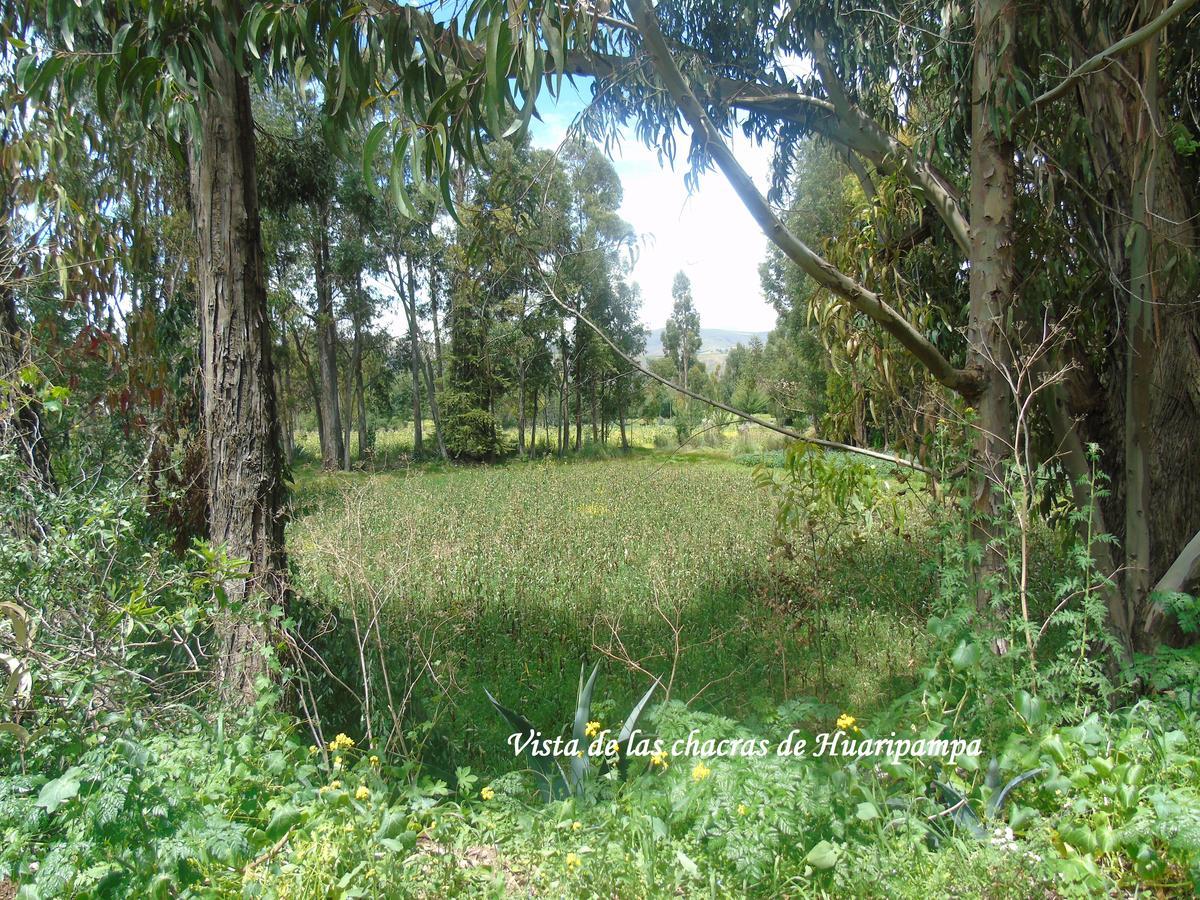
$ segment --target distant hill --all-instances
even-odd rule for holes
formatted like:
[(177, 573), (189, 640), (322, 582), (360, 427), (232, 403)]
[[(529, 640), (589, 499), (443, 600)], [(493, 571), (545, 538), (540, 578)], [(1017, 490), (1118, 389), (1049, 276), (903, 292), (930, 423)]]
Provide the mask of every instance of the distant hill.
[[(747, 344), (755, 337), (765, 343), (768, 332), (744, 332), (719, 329), (701, 328), (702, 345), (700, 352), (701, 356), (712, 355), (723, 356), (738, 343)], [(651, 329), (647, 339), (645, 355), (649, 357), (659, 357), (664, 355), (662, 344), (663, 328)]]

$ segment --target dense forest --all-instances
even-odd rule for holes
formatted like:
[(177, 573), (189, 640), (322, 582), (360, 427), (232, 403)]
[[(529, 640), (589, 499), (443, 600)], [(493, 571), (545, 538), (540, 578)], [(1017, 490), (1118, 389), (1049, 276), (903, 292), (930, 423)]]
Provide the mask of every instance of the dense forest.
[[(0, 1), (0, 897), (786, 896), (977, 897), (1195, 896), (1200, 887), (1200, 27), (1197, 1), (756, 3), (703, 0), (616, 3), (171, 0)], [(768, 336), (714, 351), (702, 338), (712, 294), (681, 265), (666, 296), (645, 295), (634, 274), (656, 243), (631, 220), (618, 160), (627, 143), (651, 150), (666, 182), (729, 187), (768, 242), (758, 281), (719, 301), (733, 323), (762, 295), (776, 320)], [(564, 139), (547, 146), (543, 117), (585, 98)], [(769, 185), (746, 162), (750, 146), (770, 152)]]

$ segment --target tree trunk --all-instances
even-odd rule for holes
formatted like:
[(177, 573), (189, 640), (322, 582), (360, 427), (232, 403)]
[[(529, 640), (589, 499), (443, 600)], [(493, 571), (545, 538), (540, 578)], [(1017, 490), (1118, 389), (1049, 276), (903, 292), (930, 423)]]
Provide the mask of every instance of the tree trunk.
[(532, 415), (530, 421), (530, 450), (531, 454), (536, 455), (536, 436), (538, 409), (538, 400), (539, 392), (535, 382), (532, 398)]
[(437, 376), (439, 380), (444, 377), (442, 343), (440, 335), (438, 297), (439, 276), (434, 267), (437, 265), (436, 260), (431, 265), (429, 271), (429, 290), (432, 326)]
[(526, 406), (526, 389), (525, 366), (523, 360), (518, 366), (518, 453), (521, 458), (525, 458), (526, 454), (525, 434), (526, 430), (526, 420), (525, 416)]
[(623, 451), (629, 451), (629, 445), (626, 430), (626, 411), (624, 401), (620, 406), (619, 414), (621, 441), (621, 447)]
[(432, 366), (426, 354), (424, 361), (424, 370), (428, 388), (431, 415), (433, 420), (436, 440), (440, 457), (444, 461), (449, 461), (449, 456), (444, 441), (439, 406), (437, 400), (435, 380)]
[(413, 448), (413, 455), (416, 459), (423, 455), (422, 412), (420, 399), (421, 383), (419, 337), (416, 309), (416, 289), (414, 269), (411, 258), (406, 258), (407, 278), (407, 302), (402, 298), (409, 323), (410, 369), (412, 380), (412, 411), (414, 423)]
[[(248, 83), (214, 42), (210, 52), (214, 62), (199, 119), (199, 134), (192, 134), (188, 149), (193, 216), (197, 234), (203, 413), (206, 436), (209, 539), (232, 557), (248, 561), (247, 576), (229, 578), (223, 583), (229, 611), (219, 616), (216, 632), (220, 645), (216, 657), (219, 694), (224, 702), (245, 706), (255, 701), (258, 678), (268, 675), (266, 611), (285, 597), (284, 575), (282, 449), (274, 386), (255, 169), (255, 140)], [(232, 4), (226, 2), (225, 22), (239, 21)]]
[(326, 470), (336, 469), (345, 461), (339, 401), (337, 360), (337, 330), (332, 297), (332, 277), (329, 265), (329, 206), (324, 202), (319, 205), (316, 232), (313, 238), (314, 271), (317, 302), (316, 331), (321, 394), (322, 462)]
[(18, 281), (22, 268), (11, 240), (10, 219), (11, 213), (5, 196), (0, 201), (0, 317), (0, 439), (0, 445), (16, 451), (31, 482), (42, 490), (54, 490), (56, 485), (50, 466), (50, 451), (41, 404), (32, 390), (21, 380), (20, 371), (30, 360), (28, 342), (22, 330), (17, 312), (14, 284)]
[(343, 471), (349, 471), (351, 467), (354, 396), (352, 372), (348, 372), (344, 380), (344, 392), (341, 397), (341, 406), (346, 412), (343, 422), (343, 452), (342, 467)]
[[(362, 312), (356, 305), (353, 322), (352, 374), (356, 400), (358, 443), (360, 462), (368, 456), (370, 452), (365, 403), (365, 393), (362, 362), (363, 356)], [(361, 273), (359, 277), (361, 295)]]
[(568, 367), (567, 344), (565, 334), (565, 324), (560, 329), (560, 349), (561, 371), (559, 398), (559, 421), (557, 453), (560, 459), (564, 456), (569, 435), (568, 398)]
[(321, 398), (319, 386), (310, 361), (303, 348), (303, 344), (298, 333), (294, 329), (290, 329), (300, 362), (304, 371), (311, 398), (313, 402), (321, 453), (324, 459), (326, 434), (323, 422)]
[[(1128, 304), (1124, 316), (1111, 315), (1102, 353), (1090, 356), (1077, 349), (1078, 370), (1067, 385), (1068, 411), (1077, 420), (1080, 443), (1100, 446), (1100, 467), (1108, 480), (1108, 494), (1096, 501), (1117, 543), (1111, 547), (1121, 589), (1110, 594), (1109, 622), (1127, 650), (1150, 652), (1164, 637), (1173, 642), (1184, 638), (1147, 594), (1200, 529), (1200, 460), (1195, 451), (1200, 410), (1200, 318), (1195, 312), (1197, 282), (1186, 266), (1168, 263), (1197, 243), (1198, 198), (1187, 187), (1181, 164), (1170, 143), (1159, 136), (1163, 86), (1158, 83), (1159, 40), (1155, 38), (1117, 58), (1118, 63), (1089, 75), (1078, 88), (1081, 108), (1090, 125), (1089, 158), (1097, 181), (1087, 201), (1112, 212), (1088, 221), (1092, 241), (1108, 265), (1110, 280), (1092, 300), (1094, 305)], [(1156, 9), (1139, 7), (1140, 16), (1125, 25), (1132, 31), (1151, 19)], [(1107, 45), (1111, 36), (1101, 27), (1098, 40)]]
[(599, 442), (598, 423), (597, 391), (594, 379), (590, 386), (590, 409), (591, 421), (592, 441), (594, 445)]
[(1013, 144), (1008, 133), (997, 134), (995, 128), (1004, 128), (1005, 115), (999, 113), (1003, 100), (998, 95), (1005, 82), (1011, 83), (1013, 77), (1015, 5), (1011, 0), (978, 0), (975, 9), (975, 38), (972, 92), (971, 194), (970, 206), (971, 238), (968, 327), (968, 368), (977, 372), (983, 389), (974, 401), (978, 411), (978, 427), (974, 450), (973, 537), (984, 549), (978, 574), (977, 602), (981, 615), (992, 617), (991, 599), (1004, 570), (1004, 553), (994, 533), (1002, 493), (996, 487), (1004, 482), (1006, 462), (1011, 458), (1013, 403), (1005, 377), (1010, 363), (1007, 329), (1012, 305), (1014, 277), (1013, 198), (1015, 179)]
[(582, 435), (582, 419), (583, 415), (582, 400), (582, 383), (581, 378), (582, 354), (578, 354), (576, 361), (575, 369), (574, 390), (575, 432), (574, 450), (578, 453), (581, 449)]

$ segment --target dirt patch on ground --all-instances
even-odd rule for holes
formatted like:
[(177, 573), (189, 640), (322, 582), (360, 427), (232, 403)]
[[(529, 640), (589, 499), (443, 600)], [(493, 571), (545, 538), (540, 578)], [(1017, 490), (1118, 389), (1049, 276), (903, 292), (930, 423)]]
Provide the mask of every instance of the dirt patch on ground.
[(0, 900), (11, 900), (17, 894), (17, 884), (9, 879), (4, 879), (0, 881)]

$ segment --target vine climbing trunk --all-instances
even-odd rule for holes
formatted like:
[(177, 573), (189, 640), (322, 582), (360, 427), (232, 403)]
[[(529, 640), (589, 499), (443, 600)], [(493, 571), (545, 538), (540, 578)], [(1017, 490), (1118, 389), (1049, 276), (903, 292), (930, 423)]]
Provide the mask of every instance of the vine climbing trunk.
[[(228, 601), (215, 630), (221, 647), (215, 657), (220, 698), (233, 705), (249, 705), (255, 699), (259, 677), (267, 676), (267, 612), (284, 597), (283, 500), (282, 453), (273, 374), (256, 181), (254, 131), (248, 83), (214, 41), (210, 49), (213, 63), (196, 133), (191, 134), (188, 149), (193, 218), (197, 236), (202, 398), (207, 457), (207, 485), (210, 541), (247, 565), (244, 573), (227, 577), (222, 585)], [(224, 3), (226, 23), (240, 20), (235, 3)]]

